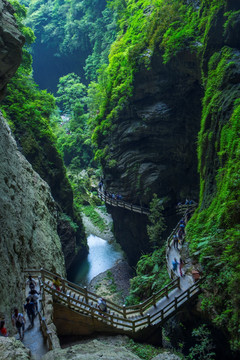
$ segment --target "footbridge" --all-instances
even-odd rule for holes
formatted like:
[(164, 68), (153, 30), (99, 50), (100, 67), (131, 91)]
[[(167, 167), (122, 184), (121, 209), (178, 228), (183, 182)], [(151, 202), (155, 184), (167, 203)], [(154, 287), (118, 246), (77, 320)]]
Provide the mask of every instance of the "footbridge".
[(139, 205), (135, 205), (131, 203), (126, 202), (122, 200), (117, 199), (113, 199), (111, 196), (107, 195), (102, 191), (98, 190), (98, 197), (107, 204), (115, 207), (119, 207), (136, 213), (147, 215), (149, 214), (149, 209), (145, 207), (143, 207)]
[(54, 309), (54, 322), (57, 328), (58, 335), (88, 335), (95, 332), (108, 333), (125, 334), (135, 339), (140, 340), (146, 339), (161, 325), (201, 292), (200, 285), (201, 281), (194, 283), (189, 282), (182, 278), (178, 277), (172, 281), (165, 287), (140, 304), (131, 306), (121, 306), (107, 300), (107, 312), (100, 314), (97, 304), (99, 298), (96, 294), (65, 279), (61, 277), (61, 291), (57, 291), (52, 285), (54, 279), (57, 275), (43, 269), (37, 270), (27, 269), (26, 273), (39, 277), (42, 300), (44, 303), (46, 294), (51, 294), (53, 299)]

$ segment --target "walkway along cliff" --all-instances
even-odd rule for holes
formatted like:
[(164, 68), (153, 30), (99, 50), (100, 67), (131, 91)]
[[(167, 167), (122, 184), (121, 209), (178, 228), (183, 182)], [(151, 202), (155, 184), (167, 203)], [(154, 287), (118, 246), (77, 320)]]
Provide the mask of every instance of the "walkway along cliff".
[[(52, 285), (56, 275), (46, 270), (42, 269), (38, 270), (29, 269), (25, 272), (39, 276), (43, 305), (47, 294), (51, 294), (53, 301), (53, 320), (57, 330), (57, 334), (62, 336), (73, 335), (89, 335), (94, 333), (117, 334), (124, 334), (139, 341), (146, 341), (159, 344), (160, 334), (159, 329), (164, 323), (184, 306), (198, 296), (201, 291), (201, 287), (202, 279), (196, 282), (194, 282), (191, 276), (177, 277), (161, 290), (140, 304), (131, 306), (121, 306), (107, 300), (107, 312), (103, 314), (99, 314), (98, 303), (99, 296), (88, 290), (68, 281), (61, 277), (61, 291), (57, 291)], [(172, 233), (167, 241), (167, 266), (171, 276), (171, 263), (173, 256), (176, 256), (173, 246)]]

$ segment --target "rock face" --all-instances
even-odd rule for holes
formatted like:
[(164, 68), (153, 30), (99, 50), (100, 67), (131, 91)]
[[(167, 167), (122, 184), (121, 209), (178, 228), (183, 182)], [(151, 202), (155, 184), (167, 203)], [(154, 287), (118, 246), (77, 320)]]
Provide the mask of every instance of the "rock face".
[(23, 270), (27, 268), (43, 268), (65, 274), (65, 267), (60, 240), (57, 231), (57, 216), (56, 205), (51, 195), (49, 186), (40, 177), (37, 173), (33, 171), (32, 167), (18, 150), (16, 143), (11, 134), (9, 128), (1, 115), (0, 120), (0, 198), (1, 205), (0, 210), (0, 225), (1, 229), (0, 236), (0, 286), (1, 290), (0, 311), (3, 312), (8, 320), (12, 307), (17, 305), (21, 310), (21, 305), (23, 301), (21, 294), (24, 283), (24, 275)]
[(58, 349), (50, 352), (43, 357), (43, 360), (56, 360), (54, 359), (63, 360), (76, 360), (74, 359), (83, 360), (96, 360), (100, 359), (109, 360), (139, 360), (140, 358), (124, 348), (120, 346), (112, 346), (108, 345), (96, 340), (85, 343), (78, 345), (73, 346), (66, 349)]
[(31, 359), (30, 350), (26, 349), (22, 343), (14, 338), (8, 338), (0, 337), (0, 348), (1, 360), (29, 360)]
[[(150, 71), (142, 70), (136, 76), (134, 86), (134, 93), (129, 106), (119, 117), (114, 127), (114, 131), (111, 135), (111, 156), (116, 162), (116, 166), (112, 168), (104, 168), (106, 189), (116, 193), (120, 192), (125, 200), (133, 203), (148, 206), (154, 193), (164, 199), (169, 230), (176, 221), (172, 209), (178, 201), (187, 197), (196, 198), (198, 193), (198, 184), (196, 146), (197, 135), (199, 128), (201, 112), (201, 96), (200, 77), (197, 59), (194, 55), (185, 52), (180, 54), (168, 64), (164, 65), (160, 53), (153, 56)], [(118, 240), (127, 254), (131, 264), (142, 252), (148, 249), (146, 229), (147, 217), (142, 215), (133, 214), (128, 211), (108, 207), (113, 217), (115, 233)]]
[(13, 8), (8, 2), (4, 0), (0, 0), (0, 99), (2, 98), (8, 81), (13, 76), (21, 62), (21, 50), (24, 43), (24, 38), (16, 26), (16, 22), (13, 13)]

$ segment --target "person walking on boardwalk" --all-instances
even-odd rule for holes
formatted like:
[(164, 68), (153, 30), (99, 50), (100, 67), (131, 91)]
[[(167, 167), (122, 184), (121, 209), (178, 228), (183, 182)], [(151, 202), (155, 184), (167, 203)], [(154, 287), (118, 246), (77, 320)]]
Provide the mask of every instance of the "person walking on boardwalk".
[(105, 316), (104, 313), (106, 313), (107, 310), (106, 301), (104, 298), (100, 297), (98, 300), (98, 305), (99, 311), (101, 315)]
[(173, 241), (174, 249), (175, 247), (178, 251), (179, 250), (178, 247), (178, 238), (176, 234), (174, 234), (173, 237)]
[(27, 299), (26, 297), (26, 305), (25, 303), (24, 308), (26, 311), (32, 328), (34, 325), (35, 310), (34, 312), (35, 305), (33, 301), (33, 300), (28, 297)]
[(177, 271), (179, 263), (178, 262), (176, 258), (174, 258), (174, 260), (172, 262), (172, 269), (175, 274), (178, 275), (178, 271)]
[(180, 275), (181, 277), (185, 276), (185, 275), (183, 271), (184, 262), (183, 262), (182, 258), (180, 258), (179, 263), (179, 269)]
[(28, 285), (30, 290), (36, 289), (35, 288), (37, 284), (35, 280), (35, 278), (34, 280), (30, 274), (26, 283), (26, 285)]
[(17, 308), (15, 308), (12, 317), (12, 323), (14, 327), (15, 325), (19, 334), (20, 340), (23, 340), (25, 327), (25, 323), (26, 321), (22, 313), (19, 313)]

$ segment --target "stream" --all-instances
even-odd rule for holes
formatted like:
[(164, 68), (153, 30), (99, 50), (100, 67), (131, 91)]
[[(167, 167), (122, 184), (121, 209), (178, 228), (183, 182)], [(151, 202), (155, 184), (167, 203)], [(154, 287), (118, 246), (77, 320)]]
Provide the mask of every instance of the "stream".
[(87, 239), (88, 244), (89, 248), (89, 253), (86, 259), (82, 261), (72, 277), (71, 281), (82, 286), (87, 286), (94, 277), (107, 270), (114, 266), (116, 262), (124, 257), (119, 245), (116, 243), (111, 243), (97, 236), (90, 234)]

